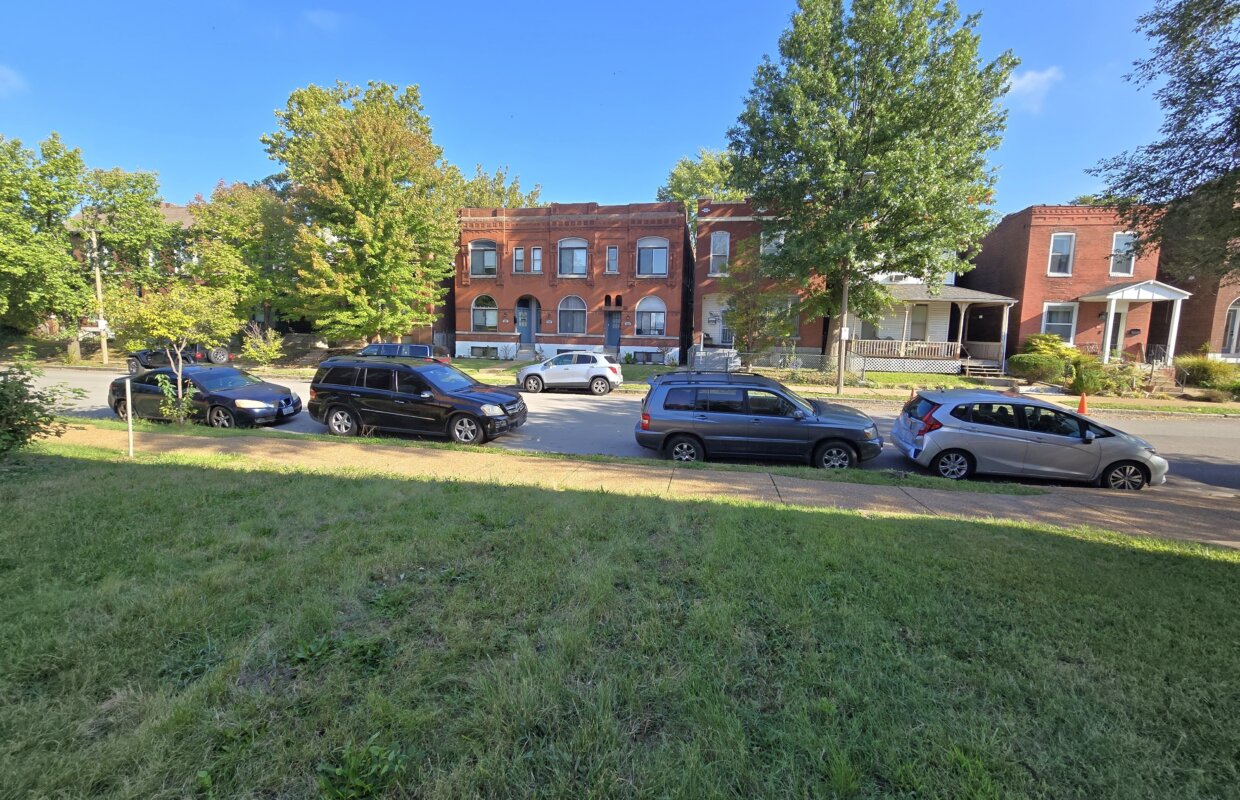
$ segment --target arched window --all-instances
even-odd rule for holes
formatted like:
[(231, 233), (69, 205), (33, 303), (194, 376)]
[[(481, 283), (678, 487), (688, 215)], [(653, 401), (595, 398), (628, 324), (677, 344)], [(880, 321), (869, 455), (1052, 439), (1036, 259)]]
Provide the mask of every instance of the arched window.
[(1231, 304), (1226, 314), (1223, 335), (1222, 353), (1230, 355), (1240, 355), (1240, 298)]
[(489, 240), (477, 240), (470, 243), (469, 247), (470, 255), (470, 276), (495, 276), (497, 272), (497, 257), (496, 242)]
[(577, 238), (567, 238), (559, 241), (558, 256), (558, 273), (562, 276), (583, 276), (587, 275), (588, 259), (588, 243), (585, 239)]
[(586, 330), (586, 304), (579, 296), (567, 296), (559, 303), (559, 334), (584, 334)]
[(472, 307), (472, 330), (478, 332), (496, 332), (498, 328), (498, 310), (495, 300), (487, 295), (481, 295), (474, 300)]
[(605, 299), (604, 306), (608, 308), (612, 306), (612, 298), (610, 294), (605, 295)]
[(660, 298), (652, 296), (641, 299), (636, 306), (636, 335), (641, 336), (666, 336), (666, 305)]
[(668, 267), (668, 240), (660, 237), (647, 237), (637, 240), (637, 274), (643, 276), (666, 275)]

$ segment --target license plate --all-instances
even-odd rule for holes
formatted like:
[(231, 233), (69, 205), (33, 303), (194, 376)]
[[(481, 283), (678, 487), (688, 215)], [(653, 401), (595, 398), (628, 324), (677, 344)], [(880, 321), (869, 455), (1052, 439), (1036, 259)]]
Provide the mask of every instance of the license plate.
[(280, 410), (280, 415), (289, 415), (295, 412), (294, 407), (290, 406)]

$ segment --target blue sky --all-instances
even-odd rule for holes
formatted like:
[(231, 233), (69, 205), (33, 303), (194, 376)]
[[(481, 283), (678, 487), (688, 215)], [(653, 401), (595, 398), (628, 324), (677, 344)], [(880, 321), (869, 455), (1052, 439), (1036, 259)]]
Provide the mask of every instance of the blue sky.
[[(293, 89), (306, 84), (373, 80), (420, 85), (436, 138), (450, 160), (464, 167), (507, 165), (528, 184), (541, 183), (545, 201), (618, 203), (650, 201), (674, 160), (703, 146), (722, 147), (763, 53), (773, 53), (796, 3), (792, 0), (636, 0), (626, 3), (541, 2), (309, 3), (274, 2), (17, 4), (6, 11), (7, 29), (0, 38), (0, 134), (33, 144), (55, 129), (93, 165), (158, 171), (166, 200), (183, 204), (221, 181), (254, 180), (276, 171), (258, 142)], [(1135, 19), (1153, 0), (959, 0), (964, 12), (981, 11), (982, 48), (988, 57), (1010, 48), (1023, 62), (1015, 75), (1006, 140), (993, 159), (999, 173), (996, 209), (1004, 214), (1037, 203), (1059, 203), (1098, 187), (1083, 170), (1104, 157), (1152, 140), (1162, 117), (1149, 91), (1139, 92), (1121, 78), (1149, 47), (1134, 31)]]

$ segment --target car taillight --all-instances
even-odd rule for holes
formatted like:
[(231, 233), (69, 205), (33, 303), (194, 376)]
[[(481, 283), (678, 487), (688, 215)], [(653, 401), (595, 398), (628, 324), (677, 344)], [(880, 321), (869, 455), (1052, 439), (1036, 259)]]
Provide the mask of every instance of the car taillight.
[(643, 413), (641, 416), (640, 428), (643, 430), (649, 430), (650, 422), (650, 415), (647, 413)]
[(609, 366), (610, 371), (614, 374), (619, 375), (619, 369), (617, 366), (611, 365), (613, 366)]
[(932, 415), (942, 406), (934, 405), (921, 419), (922, 425), (916, 436), (923, 436), (928, 433), (942, 428), (942, 424)]
[(193, 355), (194, 360), (199, 361), (203, 359), (204, 355), (200, 352), (195, 352)]
[(316, 399), (317, 393), (315, 389), (311, 388), (309, 394), (310, 400), (312, 401)]

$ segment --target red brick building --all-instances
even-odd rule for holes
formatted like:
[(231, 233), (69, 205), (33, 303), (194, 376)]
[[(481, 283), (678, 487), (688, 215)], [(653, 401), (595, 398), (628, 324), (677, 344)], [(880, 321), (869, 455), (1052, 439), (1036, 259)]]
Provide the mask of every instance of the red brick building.
[[(1213, 358), (1240, 363), (1240, 280), (1224, 281), (1218, 280), (1174, 279), (1174, 284), (1193, 294), (1184, 301), (1177, 337), (1177, 352), (1181, 354), (1206, 354)], [(1159, 314), (1156, 308), (1153, 326), (1155, 331), (1166, 331), (1170, 325), (1170, 313)]]
[(631, 354), (639, 362), (678, 363), (689, 336), (689, 282), (692, 272), (692, 253), (683, 205), (674, 202), (603, 206), (594, 203), (556, 204), (535, 209), (469, 208), (460, 211), (461, 235), (455, 277), (446, 306), (456, 355), (506, 358), (547, 356), (571, 349), (607, 350), (623, 356)]
[[(1191, 294), (1157, 280), (1158, 252), (1131, 253), (1132, 235), (1112, 208), (1081, 206), (1034, 206), (1007, 216), (985, 237), (973, 270), (961, 276), (960, 283), (968, 288), (1010, 296), (1019, 302), (1009, 322), (1007, 353), (1015, 352), (1029, 335), (1052, 332), (1080, 349), (1102, 355), (1106, 361), (1115, 350), (1141, 360), (1162, 360), (1172, 357), (1177, 346), (1175, 332), (1182, 304)], [(1166, 335), (1151, 337), (1152, 311), (1159, 302), (1171, 306)]]

